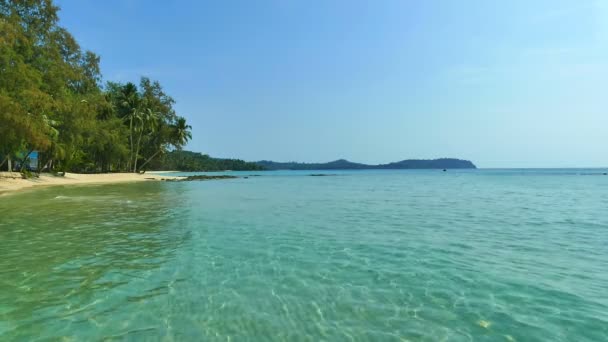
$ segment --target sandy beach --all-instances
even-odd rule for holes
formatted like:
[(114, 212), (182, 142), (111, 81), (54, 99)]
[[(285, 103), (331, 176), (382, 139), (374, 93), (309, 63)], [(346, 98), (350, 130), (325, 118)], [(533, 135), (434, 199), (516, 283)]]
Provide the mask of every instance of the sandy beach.
[(41, 174), (39, 178), (23, 179), (18, 172), (0, 172), (0, 195), (17, 192), (18, 190), (35, 187), (59, 185), (68, 185), (73, 184), (77, 185), (90, 184), (116, 183), (148, 181), (158, 181), (162, 179), (175, 179), (181, 177), (175, 177), (162, 174), (152, 173), (143, 174), (125, 173), (91, 174), (84, 174), (66, 173), (64, 177), (54, 175), (46, 173)]

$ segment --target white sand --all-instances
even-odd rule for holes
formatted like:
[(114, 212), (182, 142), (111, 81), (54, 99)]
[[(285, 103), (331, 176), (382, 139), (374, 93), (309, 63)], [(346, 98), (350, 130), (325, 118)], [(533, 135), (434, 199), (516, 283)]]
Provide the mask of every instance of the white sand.
[(174, 179), (181, 178), (167, 175), (155, 174), (145, 173), (147, 174), (123, 173), (93, 174), (82, 174), (66, 173), (65, 177), (57, 176), (53, 176), (52, 174), (42, 173), (39, 178), (22, 179), (20, 174), (16, 172), (0, 172), (0, 195), (12, 192), (16, 192), (22, 189), (41, 186), (80, 184), (92, 184), (117, 183), (147, 181), (158, 181), (162, 179)]

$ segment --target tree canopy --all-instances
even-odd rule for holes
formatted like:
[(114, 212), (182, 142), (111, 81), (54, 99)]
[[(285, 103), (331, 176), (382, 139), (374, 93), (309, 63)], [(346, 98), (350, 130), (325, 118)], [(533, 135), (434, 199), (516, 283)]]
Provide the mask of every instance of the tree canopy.
[(189, 151), (175, 150), (165, 155), (154, 162), (150, 169), (157, 170), (194, 171), (224, 171), (229, 170), (236, 171), (265, 170), (264, 167), (253, 162), (248, 162), (238, 159), (229, 159), (213, 158), (208, 155)]
[(137, 172), (148, 167), (153, 160), (174, 149), (181, 149), (191, 137), (191, 127), (172, 109), (175, 101), (165, 93), (159, 82), (143, 77), (138, 84), (111, 82), (103, 84), (99, 56), (90, 51), (83, 51), (70, 33), (59, 25), (58, 8), (51, 0), (0, 0), (0, 170), (11, 160), (21, 160), (21, 166), (33, 150), (38, 151), (39, 168), (57, 171), (92, 172), (123, 171)]

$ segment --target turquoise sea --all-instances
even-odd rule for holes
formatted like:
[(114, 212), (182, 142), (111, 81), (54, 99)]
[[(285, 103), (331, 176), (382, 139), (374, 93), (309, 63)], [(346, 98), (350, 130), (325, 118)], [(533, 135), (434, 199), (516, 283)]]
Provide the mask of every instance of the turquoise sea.
[[(93, 186), (48, 187), (0, 197), (0, 341), (396, 341), (608, 341), (608, 176), (602, 175), (606, 170), (592, 170), (332, 171), (232, 172), (249, 178), (196, 182), (154, 182)], [(311, 177), (311, 173), (335, 174), (327, 177)]]

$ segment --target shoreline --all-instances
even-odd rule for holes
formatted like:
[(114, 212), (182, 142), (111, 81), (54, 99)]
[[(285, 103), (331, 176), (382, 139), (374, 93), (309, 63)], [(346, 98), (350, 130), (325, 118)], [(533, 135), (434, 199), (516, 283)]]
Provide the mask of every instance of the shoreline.
[(66, 173), (64, 177), (54, 175), (47, 173), (42, 173), (39, 178), (22, 179), (20, 173), (16, 172), (0, 172), (0, 196), (19, 192), (21, 190), (41, 187), (61, 185), (76, 185), (99, 184), (127, 183), (132, 182), (150, 181), (173, 180), (181, 179), (184, 177), (170, 176), (162, 174), (145, 173), (147, 174), (123, 173), (86, 174)]

